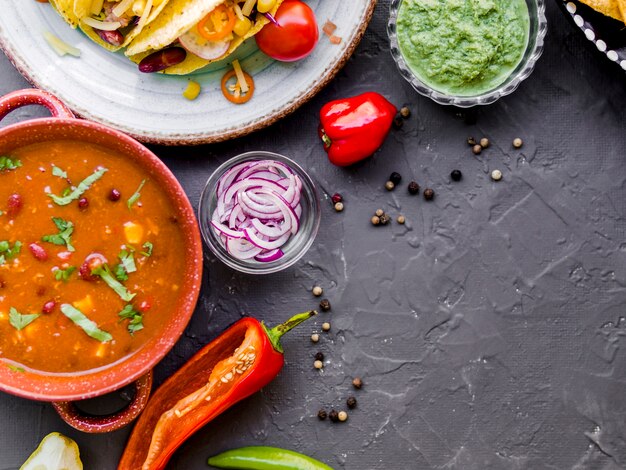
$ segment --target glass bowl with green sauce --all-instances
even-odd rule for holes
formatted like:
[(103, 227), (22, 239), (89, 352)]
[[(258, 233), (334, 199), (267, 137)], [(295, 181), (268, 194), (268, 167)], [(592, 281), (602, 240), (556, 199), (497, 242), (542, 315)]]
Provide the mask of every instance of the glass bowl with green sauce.
[(421, 94), (441, 104), (468, 107), (493, 103), (501, 97), (511, 93), (529, 76), (542, 53), (547, 26), (544, 0), (392, 0), (389, 21), (387, 29), (391, 44), (391, 53), (403, 77)]

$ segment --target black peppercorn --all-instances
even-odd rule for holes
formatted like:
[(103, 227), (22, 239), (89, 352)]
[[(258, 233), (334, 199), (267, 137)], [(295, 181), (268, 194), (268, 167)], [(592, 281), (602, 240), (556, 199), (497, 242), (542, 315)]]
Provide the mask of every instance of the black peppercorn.
[(363, 385), (363, 384), (362, 380), (358, 377), (357, 377), (353, 379), (352, 383), (354, 388), (359, 389), (361, 389)]
[(340, 202), (343, 202), (343, 198), (342, 197), (339, 193), (335, 193), (331, 198), (333, 204), (336, 204)]
[(357, 406), (357, 402), (356, 398), (351, 396), (351, 397), (348, 398), (346, 402), (349, 409), (353, 409)]
[(327, 418), (328, 414), (324, 409), (320, 409), (317, 414), (317, 415), (320, 420), (324, 420)]
[(477, 144), (477, 143), (474, 137), (472, 136), (471, 136), (467, 138), (467, 141), (468, 145), (473, 146)]
[(385, 225), (389, 223), (391, 219), (389, 215), (385, 214), (383, 214), (383, 215), (379, 217), (379, 220), (381, 225)]
[(402, 116), (398, 113), (394, 118), (393, 121), (393, 125), (394, 129), (398, 129), (402, 128), (404, 120), (403, 120)]
[(389, 181), (390, 181), (395, 185), (397, 186), (401, 181), (402, 178), (400, 174), (396, 172), (392, 172), (390, 176), (389, 177)]
[(419, 191), (420, 187), (418, 183), (414, 181), (411, 181), (408, 186), (408, 191), (411, 195), (415, 195), (419, 193)]
[(460, 170), (456, 169), (452, 171), (450, 175), (452, 180), (457, 182), (461, 180), (462, 178), (462, 174)]
[(338, 412), (336, 410), (332, 409), (328, 415), (328, 416), (332, 422), (338, 422), (339, 420)]
[(429, 201), (433, 199), (435, 195), (434, 190), (430, 188), (426, 188), (423, 193), (424, 199)]
[(320, 309), (323, 311), (328, 311), (331, 309), (331, 305), (328, 299), (323, 299), (320, 303)]
[(324, 361), (324, 354), (321, 352), (317, 352), (315, 355), (315, 360)]

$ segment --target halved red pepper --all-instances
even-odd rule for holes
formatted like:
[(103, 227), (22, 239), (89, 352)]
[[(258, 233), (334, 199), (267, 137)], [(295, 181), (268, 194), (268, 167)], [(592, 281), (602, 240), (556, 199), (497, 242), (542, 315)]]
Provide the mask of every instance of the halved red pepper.
[(286, 322), (271, 329), (253, 318), (242, 318), (196, 354), (155, 392), (135, 425), (117, 470), (155, 470), (164, 468), (174, 452), (193, 433), (233, 405), (256, 392), (273, 380), (284, 364), (283, 350), (280, 341), (281, 336), (315, 314), (315, 310), (294, 316)]
[(319, 133), (331, 163), (340, 166), (348, 166), (372, 155), (383, 143), (390, 129), (397, 111), (395, 106), (378, 93), (374, 92), (368, 92), (349, 98), (332, 101), (323, 106), (320, 112), (320, 122)]

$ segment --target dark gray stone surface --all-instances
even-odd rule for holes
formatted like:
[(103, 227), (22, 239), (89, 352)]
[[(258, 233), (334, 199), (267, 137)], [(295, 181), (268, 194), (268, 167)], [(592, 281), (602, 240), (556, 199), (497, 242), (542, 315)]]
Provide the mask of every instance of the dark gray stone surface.
[[(301, 162), (324, 191), (344, 194), (347, 209), (338, 215), (327, 201), (317, 242), (301, 262), (283, 273), (257, 278), (235, 273), (214, 260), (207, 262), (202, 296), (186, 334), (155, 371), (159, 384), (203, 345), (246, 312), (273, 323), (318, 304), (309, 291), (314, 283), (322, 285), (334, 308), (285, 339), (287, 366), (273, 383), (196, 434), (177, 453), (169, 469), (204, 469), (208, 456), (232, 447), (257, 444), (287, 447), (308, 453), (340, 469), (626, 469), (626, 74), (595, 51), (550, 0), (548, 6), (549, 29), (546, 50), (533, 75), (514, 94), (478, 112), (477, 124), (467, 125), (454, 109), (441, 107), (417, 95), (395, 71), (384, 31), (389, 2), (382, 1), (359, 50), (329, 87), (293, 115), (266, 130), (230, 143), (194, 148), (154, 148), (180, 179), (195, 207), (205, 180), (220, 162), (245, 150), (262, 149), (283, 153)], [(409, 103), (413, 113), (401, 131), (394, 131), (375, 158), (347, 170), (329, 165), (316, 136), (318, 110), (327, 100), (376, 89), (398, 104)], [(114, 469), (130, 430), (104, 435), (83, 435), (62, 423), (50, 406), (2, 394), (0, 400), (0, 469), (17, 469), (46, 433), (60, 430), (78, 441), (86, 469)], [(436, 190), (434, 202), (408, 196), (405, 186), (389, 194), (382, 187), (391, 170)], [(344, 425), (319, 422), (315, 415), (320, 406), (341, 408), (347, 396), (355, 394), (360, 402)], [(0, 94), (27, 85), (5, 58), (0, 56)], [(406, 226), (371, 227), (368, 219), (377, 207), (407, 216)], [(477, 158), (464, 143), (468, 135), (489, 137), (493, 145)], [(315, 346), (307, 338), (328, 318), (333, 329)], [(311, 366), (316, 351), (325, 353), (328, 363), (321, 374)], [(354, 394), (349, 380), (356, 375), (364, 377), (365, 387)], [(449, 172), (456, 167), (465, 175), (460, 183), (450, 183)], [(24, 109), (10, 121), (41, 114), (39, 110)], [(500, 183), (491, 182), (489, 172), (497, 167), (505, 176)], [(512, 150), (511, 140), (519, 135), (526, 142), (521, 150)], [(103, 410), (102, 401), (90, 404), (91, 409)]]

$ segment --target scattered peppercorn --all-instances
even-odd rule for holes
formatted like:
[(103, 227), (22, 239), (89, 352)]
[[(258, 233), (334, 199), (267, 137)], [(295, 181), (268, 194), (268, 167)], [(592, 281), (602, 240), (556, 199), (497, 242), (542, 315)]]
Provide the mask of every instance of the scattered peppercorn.
[(328, 311), (331, 309), (331, 305), (328, 299), (323, 299), (320, 303), (320, 309), (323, 311)]
[(491, 172), (491, 176), (492, 180), (496, 181), (500, 181), (502, 178), (502, 173), (501, 171), (496, 169)]
[(392, 172), (389, 178), (389, 182), (390, 180), (394, 185), (398, 185), (401, 181), (402, 178), (400, 174), (396, 172)]
[(353, 387), (357, 389), (361, 389), (363, 385), (362, 379), (358, 377), (357, 377), (353, 379), (352, 383)]
[(343, 202), (343, 198), (342, 197), (339, 193), (334, 193), (336, 194), (332, 195), (331, 199), (334, 205), (335, 204), (341, 202)]
[(343, 211), (344, 207), (344, 204), (341, 202), (337, 202), (334, 206), (335, 211), (339, 212)]
[(434, 190), (430, 188), (428, 188), (424, 190), (423, 195), (425, 200), (429, 201), (433, 199), (435, 195)]
[(408, 186), (408, 191), (411, 195), (415, 195), (419, 193), (419, 191), (420, 187), (418, 183), (414, 181), (411, 181)]
[(406, 220), (405, 217), (406, 216), (400, 215), (397, 218), (397, 222), (400, 224), (404, 224)]
[(324, 409), (320, 409), (317, 414), (317, 417), (321, 420), (326, 420), (327, 416), (328, 418), (328, 414)]
[(339, 419), (338, 413), (336, 410), (332, 409), (328, 415), (329, 419), (333, 422), (337, 422)]
[(456, 169), (452, 171), (450, 175), (452, 180), (456, 182), (460, 181), (462, 178), (462, 174), (460, 170)]
[(375, 212), (375, 215), (378, 217), (382, 216), (384, 213), (385, 212), (381, 209), (377, 209)]
[(313, 343), (317, 343), (319, 340), (319, 334), (315, 333), (311, 335), (311, 340)]
[(482, 151), (483, 147), (481, 145), (477, 144), (472, 147), (473, 154), (479, 155)]
[(400, 113), (402, 117), (406, 119), (406, 118), (410, 117), (411, 113), (409, 108), (408, 106), (404, 106), (400, 109)]
[(118, 201), (121, 197), (121, 193), (116, 189), (111, 189), (110, 194), (109, 192), (108, 198), (109, 200), (114, 202)]
[(338, 414), (338, 419), (340, 422), (344, 422), (348, 419), (348, 415), (346, 411), (340, 411)]
[(352, 396), (348, 398), (346, 402), (349, 409), (354, 409), (357, 405), (357, 401), (355, 397)]
[(331, 328), (331, 326), (329, 322), (324, 322), (322, 325), (322, 330), (326, 332), (328, 332)]
[(391, 191), (395, 188), (395, 184), (391, 181), (387, 181), (385, 184), (385, 189), (389, 190), (387, 191)]
[(384, 214), (380, 217), (379, 217), (381, 226), (382, 225), (386, 225), (390, 222), (391, 218), (389, 215), (385, 214)]
[(402, 114), (397, 113), (393, 120), (393, 125), (394, 129), (398, 129), (402, 128), (403, 124), (403, 119), (401, 115)]
[(83, 197), (78, 200), (78, 206), (80, 210), (84, 210), (88, 208), (89, 204), (89, 200), (85, 197)]
[(315, 360), (322, 361), (324, 360), (324, 354), (321, 352), (317, 352), (315, 355)]
[(483, 149), (489, 147), (490, 143), (488, 138), (484, 137), (480, 139), (480, 145)]
[(323, 289), (319, 286), (314, 286), (312, 289), (312, 294), (315, 296), (321, 296), (323, 292)]
[(513, 147), (517, 149), (521, 148), (523, 144), (523, 142), (521, 138), (515, 138), (513, 141)]
[(315, 360), (317, 361), (314, 361), (314, 368), (319, 370), (323, 368), (323, 362), (319, 360)]
[(380, 218), (378, 216), (374, 215), (371, 219), (371, 223), (374, 225), (379, 225), (380, 223)]
[(477, 143), (474, 137), (471, 136), (467, 138), (467, 141), (468, 145), (473, 146)]

